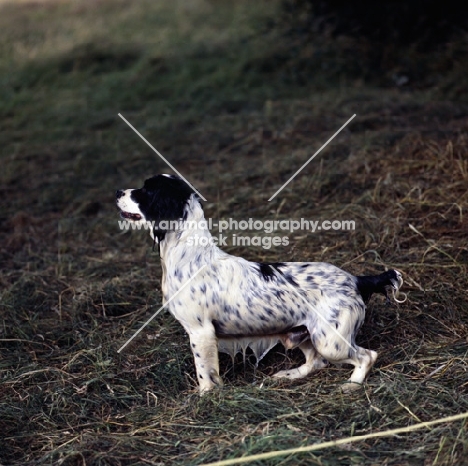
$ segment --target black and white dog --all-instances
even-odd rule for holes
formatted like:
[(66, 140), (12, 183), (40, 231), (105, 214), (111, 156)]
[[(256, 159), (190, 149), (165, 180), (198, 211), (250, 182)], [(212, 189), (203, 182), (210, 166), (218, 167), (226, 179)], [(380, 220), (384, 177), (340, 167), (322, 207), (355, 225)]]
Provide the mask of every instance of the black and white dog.
[[(151, 236), (159, 246), (162, 268), (162, 295), (170, 311), (189, 334), (201, 394), (223, 383), (219, 375), (218, 350), (233, 355), (250, 347), (259, 361), (276, 343), (281, 343), (288, 349), (299, 347), (305, 355), (305, 363), (297, 368), (278, 372), (274, 377), (301, 378), (331, 362), (351, 364), (355, 367), (348, 384), (344, 385), (344, 390), (352, 390), (360, 386), (377, 358), (377, 352), (356, 346), (355, 337), (364, 320), (366, 303), (374, 292), (386, 295), (386, 286), (391, 287), (395, 299), (403, 282), (401, 274), (393, 269), (376, 276), (354, 276), (330, 264), (309, 262), (299, 263), (256, 263), (225, 253), (216, 246), (207, 227), (200, 201), (190, 186), (178, 177), (171, 175), (157, 175), (145, 181), (143, 188), (116, 191), (117, 204), (122, 217), (132, 222), (151, 222)], [(193, 242), (194, 235), (207, 240)]]

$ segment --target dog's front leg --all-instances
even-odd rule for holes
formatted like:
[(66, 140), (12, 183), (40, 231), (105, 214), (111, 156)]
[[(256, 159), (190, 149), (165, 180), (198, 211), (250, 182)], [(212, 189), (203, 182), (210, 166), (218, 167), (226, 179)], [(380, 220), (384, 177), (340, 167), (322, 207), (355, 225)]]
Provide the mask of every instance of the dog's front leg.
[(191, 348), (194, 356), (195, 363), (200, 392), (202, 394), (217, 386), (222, 387), (223, 383), (219, 373), (218, 348), (218, 343), (213, 326), (208, 327), (204, 327), (199, 330), (189, 332)]

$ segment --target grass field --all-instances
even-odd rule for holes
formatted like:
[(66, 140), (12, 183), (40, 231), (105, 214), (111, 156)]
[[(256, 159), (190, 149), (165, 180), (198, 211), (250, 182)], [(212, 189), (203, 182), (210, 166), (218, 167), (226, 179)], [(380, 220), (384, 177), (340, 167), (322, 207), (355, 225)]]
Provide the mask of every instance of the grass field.
[[(284, 33), (278, 2), (165, 1), (70, 1), (0, 2), (0, 191), (0, 302), (3, 324), (0, 328), (0, 465), (195, 465), (405, 427), (468, 411), (468, 214), (468, 65), (465, 36), (425, 55), (415, 47), (402, 50), (390, 47), (376, 72), (366, 52), (373, 45), (324, 34), (302, 47)], [(357, 275), (379, 273), (389, 266), (403, 272), (407, 302), (387, 304), (382, 296), (373, 297), (358, 342), (380, 354), (362, 390), (345, 396), (339, 387), (349, 377), (350, 367), (329, 367), (301, 381), (278, 381), (270, 377), (275, 371), (300, 364), (302, 355), (277, 347), (255, 368), (254, 359), (220, 357), (224, 389), (199, 398), (188, 340), (181, 326), (167, 313), (161, 313), (121, 354), (117, 351), (161, 305), (159, 258), (145, 232), (120, 232), (113, 194), (117, 188), (139, 187), (149, 175), (172, 171), (118, 116), (121, 112), (206, 198), (205, 215), (216, 218), (355, 220), (356, 230), (290, 234), (288, 247), (224, 247), (228, 252), (258, 261), (329, 261)], [(468, 434), (465, 420), (429, 426), (407, 433), (359, 441), (306, 453), (290, 454), (248, 464), (289, 465), (433, 465), (468, 464)], [(267, 200), (355, 112), (357, 116), (271, 203)]]

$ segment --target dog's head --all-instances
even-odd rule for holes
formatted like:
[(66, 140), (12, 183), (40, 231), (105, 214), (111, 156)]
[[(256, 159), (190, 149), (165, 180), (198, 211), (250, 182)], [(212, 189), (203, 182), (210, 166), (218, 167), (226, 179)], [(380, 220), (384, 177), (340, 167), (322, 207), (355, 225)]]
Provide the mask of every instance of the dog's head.
[(165, 231), (158, 226), (162, 221), (185, 220), (187, 204), (192, 195), (196, 196), (194, 190), (184, 181), (180, 178), (174, 175), (161, 174), (152, 177), (146, 180), (142, 188), (119, 190), (116, 193), (116, 202), (122, 217), (129, 221), (136, 222), (150, 222), (155, 226), (154, 233)]

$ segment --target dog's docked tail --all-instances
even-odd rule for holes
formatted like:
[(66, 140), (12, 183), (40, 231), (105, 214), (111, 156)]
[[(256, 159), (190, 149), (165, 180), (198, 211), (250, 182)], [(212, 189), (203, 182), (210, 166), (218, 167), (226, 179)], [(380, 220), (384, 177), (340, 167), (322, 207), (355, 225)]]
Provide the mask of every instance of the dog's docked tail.
[(396, 270), (389, 270), (379, 275), (371, 276), (360, 276), (356, 277), (357, 281), (357, 287), (365, 303), (367, 303), (371, 297), (373, 293), (381, 293), (388, 298), (386, 287), (391, 286), (393, 298), (396, 302), (401, 303), (406, 301), (407, 296), (403, 293), (403, 299), (398, 301), (399, 291), (403, 283), (402, 274)]

